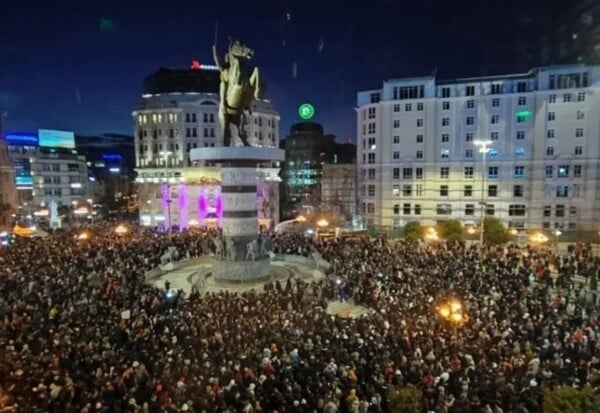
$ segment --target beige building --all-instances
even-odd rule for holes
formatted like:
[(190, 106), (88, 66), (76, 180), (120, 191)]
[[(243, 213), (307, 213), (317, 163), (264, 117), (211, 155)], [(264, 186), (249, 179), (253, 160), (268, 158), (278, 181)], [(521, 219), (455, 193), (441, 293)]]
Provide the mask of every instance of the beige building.
[[(571, 230), (600, 229), (600, 117), (600, 66), (570, 65), (537, 68), (522, 74), (441, 81), (432, 77), (385, 80), (382, 89), (358, 92), (357, 133), (358, 194), (360, 210), (368, 226), (400, 227), (411, 221), (421, 221), (426, 224), (448, 219), (457, 219), (468, 225), (478, 224), (480, 216), (480, 201), (484, 201), (487, 216), (496, 216), (508, 226), (523, 228), (539, 228)], [(485, 140), (490, 142), (484, 170), (475, 140)]]
[(356, 194), (356, 164), (345, 163), (343, 164), (325, 164), (322, 166), (321, 189), (321, 200), (323, 208), (340, 217), (349, 220), (356, 214), (356, 205), (357, 201)]
[(6, 143), (2, 137), (1, 139), (1, 122), (0, 124), (0, 232), (10, 230), (12, 220), (11, 215), (16, 211), (17, 205), (17, 195), (14, 170), (9, 158)]

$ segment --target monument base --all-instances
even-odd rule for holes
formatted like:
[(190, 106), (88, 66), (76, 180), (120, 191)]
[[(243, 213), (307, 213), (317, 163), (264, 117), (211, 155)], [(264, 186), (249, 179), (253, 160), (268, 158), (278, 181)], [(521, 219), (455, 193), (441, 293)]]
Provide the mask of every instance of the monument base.
[(234, 261), (222, 260), (214, 261), (212, 265), (212, 275), (217, 281), (241, 283), (266, 279), (270, 276), (270, 259), (266, 257), (253, 261)]

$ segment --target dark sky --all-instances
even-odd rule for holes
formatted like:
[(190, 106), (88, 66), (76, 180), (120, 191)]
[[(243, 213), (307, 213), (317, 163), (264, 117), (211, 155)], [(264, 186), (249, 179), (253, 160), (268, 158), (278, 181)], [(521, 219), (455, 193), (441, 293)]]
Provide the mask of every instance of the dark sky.
[(431, 74), (436, 67), (441, 78), (499, 73), (522, 68), (524, 62), (515, 52), (524, 35), (516, 31), (528, 11), (548, 13), (552, 2), (503, 0), (457, 1), (451, 0), (423, 0), (416, 2), (397, 0), (294, 0), (230, 2), (222, 0), (207, 1), (155, 0), (147, 1), (127, 0), (3, 1), (0, 17), (0, 109), (6, 112), (8, 131), (33, 131), (39, 127), (68, 129), (80, 134), (115, 132), (131, 134), (131, 111), (139, 98), (143, 78), (160, 67), (187, 67), (193, 58), (212, 65), (211, 50), (217, 20), (220, 47), (223, 52), (228, 36), (235, 36), (256, 49), (255, 60), (269, 86), (269, 97), (281, 114), (281, 136), (285, 136), (296, 119), (296, 107), (303, 102), (312, 102), (317, 110), (316, 120), (324, 124), (326, 132), (335, 133), (341, 141), (355, 136), (354, 106), (358, 90), (380, 86), (384, 78)]

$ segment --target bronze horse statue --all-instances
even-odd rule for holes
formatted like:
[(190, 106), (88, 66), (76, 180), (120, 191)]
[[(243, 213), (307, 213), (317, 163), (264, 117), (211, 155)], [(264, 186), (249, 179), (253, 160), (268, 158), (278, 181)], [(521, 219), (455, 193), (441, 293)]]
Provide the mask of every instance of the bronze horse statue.
[(235, 124), (239, 136), (244, 146), (250, 146), (245, 128), (246, 114), (251, 114), (251, 104), (254, 99), (259, 99), (260, 89), (258, 68), (251, 66), (249, 62), (255, 53), (252, 49), (238, 41), (230, 40), (229, 49), (225, 56), (224, 63), (221, 63), (215, 46), (213, 46), (213, 57), (220, 71), (220, 94), (219, 119), (224, 139), (224, 146), (231, 146), (231, 126)]

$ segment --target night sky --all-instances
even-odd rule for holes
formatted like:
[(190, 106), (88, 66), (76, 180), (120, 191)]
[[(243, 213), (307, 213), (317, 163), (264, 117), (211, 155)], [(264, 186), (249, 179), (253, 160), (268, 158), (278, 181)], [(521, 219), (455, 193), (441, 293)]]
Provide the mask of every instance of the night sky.
[[(353, 139), (356, 132), (354, 107), (357, 90), (379, 87), (384, 78), (430, 75), (436, 70), (439, 78), (506, 73), (528, 67), (520, 43), (540, 35), (536, 30), (552, 30), (542, 24), (529, 24), (524, 16), (542, 19), (548, 13), (559, 14), (568, 2), (545, 2), (526, 0), (484, 0), (476, 1), (424, 0), (413, 2), (397, 0), (246, 1), (242, 2), (212, 1), (147, 1), (127, 0), (31, 1), (3, 1), (0, 28), (0, 109), (6, 113), (7, 131), (34, 131), (39, 127), (73, 130), (79, 134), (132, 133), (131, 110), (139, 99), (143, 78), (161, 67), (188, 67), (193, 58), (212, 65), (211, 47), (214, 41), (216, 20), (220, 50), (224, 52), (228, 36), (236, 37), (256, 49), (255, 61), (268, 85), (269, 96), (281, 115), (281, 136), (285, 137), (297, 117), (296, 107), (303, 102), (312, 102), (317, 110), (316, 120), (324, 125), (326, 132), (336, 134), (339, 140)], [(522, 29), (525, 25), (529, 31), (526, 36)]]

